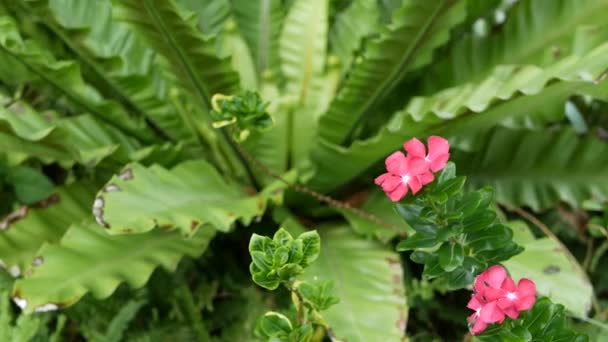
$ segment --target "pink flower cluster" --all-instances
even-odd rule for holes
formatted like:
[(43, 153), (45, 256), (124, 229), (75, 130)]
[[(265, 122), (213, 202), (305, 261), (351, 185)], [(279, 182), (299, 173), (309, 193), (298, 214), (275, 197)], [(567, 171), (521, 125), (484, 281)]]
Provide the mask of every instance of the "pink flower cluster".
[(523, 277), (516, 286), (512, 278), (508, 276), (506, 270), (501, 265), (495, 265), (480, 274), (476, 279), (473, 287), (474, 293), (467, 307), (476, 311), (469, 318), (469, 326), (473, 335), (479, 334), (487, 328), (488, 324), (495, 323), (502, 323), (506, 316), (516, 320), (520, 311), (529, 310), (534, 304), (536, 300), (536, 290), (534, 282)]
[(397, 202), (407, 195), (409, 189), (414, 196), (424, 185), (431, 183), (434, 179), (433, 173), (439, 171), (444, 168), (449, 158), (449, 142), (444, 138), (436, 136), (432, 136), (427, 139), (428, 145), (428, 155), (425, 146), (420, 140), (413, 138), (404, 144), (404, 148), (408, 153), (407, 157), (400, 151), (395, 152), (385, 159), (387, 172), (381, 175), (375, 179), (375, 183), (383, 188), (383, 190), (393, 202)]

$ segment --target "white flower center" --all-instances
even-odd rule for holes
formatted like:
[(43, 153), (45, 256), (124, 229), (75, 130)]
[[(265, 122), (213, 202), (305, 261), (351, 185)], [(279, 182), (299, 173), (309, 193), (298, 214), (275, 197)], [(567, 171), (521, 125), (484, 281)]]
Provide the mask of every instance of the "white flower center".
[(402, 177), (402, 181), (404, 184), (408, 184), (410, 179), (410, 176), (408, 175), (403, 175)]
[(507, 293), (506, 297), (510, 300), (512, 301), (513, 300), (517, 299), (517, 295), (515, 293), (511, 292)]

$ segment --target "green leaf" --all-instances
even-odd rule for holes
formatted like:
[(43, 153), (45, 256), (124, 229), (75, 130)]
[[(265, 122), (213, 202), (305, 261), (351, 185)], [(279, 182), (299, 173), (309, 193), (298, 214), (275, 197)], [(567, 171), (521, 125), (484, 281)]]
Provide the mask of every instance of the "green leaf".
[(410, 72), (430, 62), (435, 49), (448, 41), (450, 29), (463, 20), (465, 16), (465, 3), (454, 1), (439, 1), (407, 0), (394, 12), (391, 24), (384, 28), (378, 37), (367, 41), (360, 63), (355, 60), (328, 111), (321, 118), (319, 126), (319, 137), (326, 142), (339, 145), (352, 138), (353, 131), (366, 115), (370, 115), (382, 99)]
[(319, 234), (315, 231), (308, 231), (298, 236), (298, 240), (302, 240), (302, 249), (303, 257), (300, 263), (304, 268), (314, 262), (318, 257), (320, 253), (321, 246), (321, 242)]
[(116, 18), (127, 22), (140, 33), (142, 37), (157, 51), (170, 61), (172, 67), (178, 77), (187, 87), (195, 99), (204, 107), (209, 108), (210, 100), (213, 95), (217, 93), (230, 94), (235, 93), (238, 86), (238, 76), (231, 68), (230, 64), (227, 60), (218, 58), (215, 54), (214, 40), (206, 39), (196, 28), (192, 15), (177, 7), (173, 0), (128, 0), (126, 1), (114, 1), (113, 9)]
[(347, 210), (340, 210), (341, 214), (345, 217), (354, 231), (367, 237), (373, 237), (385, 243), (397, 236), (403, 236), (413, 232), (412, 228), (400, 217), (395, 210), (394, 206), (387, 198), (386, 194), (379, 189), (373, 189), (369, 194), (367, 199), (360, 208), (361, 209), (378, 217), (392, 227), (388, 227), (371, 222)]
[[(0, 17), (0, 53), (9, 55), (23, 64), (28, 71), (28, 79), (42, 82), (49, 85), (59, 93), (63, 95), (79, 109), (92, 113), (97, 118), (110, 125), (125, 131), (145, 142), (151, 142), (155, 140), (151, 132), (147, 127), (143, 118), (132, 116), (115, 102), (104, 99), (100, 93), (84, 81), (79, 64), (74, 61), (66, 60), (58, 60), (34, 40), (23, 40), (13, 19), (8, 17)], [(12, 80), (2, 80), (8, 83)]]
[(461, 244), (450, 241), (443, 244), (441, 246), (437, 252), (439, 257), (439, 264), (446, 272), (450, 272), (454, 270), (462, 265), (464, 260), (464, 249)]
[(528, 278), (534, 280), (539, 294), (547, 296), (557, 303), (563, 304), (571, 313), (579, 317), (586, 317), (591, 307), (591, 302), (593, 294), (593, 288), (585, 272), (578, 263), (563, 247), (560, 243), (548, 237), (535, 239), (524, 222), (515, 222), (510, 224), (517, 233), (513, 239), (524, 247), (524, 251), (503, 263), (514, 278)]
[[(548, 65), (576, 53), (577, 39), (595, 35), (605, 22), (601, 14), (608, 9), (608, 3), (604, 0), (520, 0), (509, 10), (507, 23), (499, 30), (483, 37), (470, 34), (455, 42), (437, 63), (431, 69), (424, 79), (425, 87), (430, 91), (448, 88), (456, 85), (481, 79), (487, 76), (496, 65), (519, 64)], [(555, 28), (547, 35), (547, 27)], [(580, 37), (584, 30), (588, 31)]]
[(23, 274), (32, 264), (38, 256), (37, 252), (44, 243), (57, 243), (71, 224), (82, 220), (90, 215), (90, 206), (94, 197), (94, 189), (89, 185), (76, 183), (57, 189), (55, 194), (48, 199), (46, 204), (35, 207), (22, 207), (8, 216), (12, 219), (6, 218), (0, 222), (0, 259), (3, 265), (14, 274)]
[(592, 135), (580, 137), (573, 131), (568, 129), (540, 134), (536, 131), (516, 130), (502, 128), (493, 130), (486, 135), (481, 143), (482, 150), (471, 153), (454, 153), (454, 159), (462, 166), (461, 171), (470, 176), (470, 181), (473, 186), (490, 185), (495, 188), (497, 201), (515, 206), (528, 206), (537, 211), (548, 209), (562, 200), (577, 208), (583, 200), (594, 198), (604, 201), (608, 198), (608, 174), (607, 170), (608, 147), (606, 143)]
[(83, 2), (76, 0), (43, 0), (25, 1), (20, 0), (20, 8), (24, 9), (26, 15), (41, 22), (73, 52), (83, 67), (85, 75), (104, 95), (117, 101), (126, 110), (135, 113), (140, 117), (146, 117), (151, 120), (157, 133), (170, 137), (175, 140), (194, 139), (179, 115), (175, 115), (176, 109), (167, 98), (171, 86), (152, 50), (144, 46), (124, 24), (113, 20), (111, 3), (106, 1)]
[(119, 175), (114, 176), (98, 194), (94, 206), (94, 213), (99, 224), (107, 228), (111, 234), (137, 233), (146, 232), (158, 227), (165, 229), (180, 229), (184, 235), (191, 235), (201, 226), (208, 224), (221, 231), (228, 231), (237, 218), (246, 225), (256, 216), (262, 214), (266, 206), (266, 197), (262, 195), (257, 197), (247, 197), (239, 186), (222, 178), (212, 166), (202, 160), (185, 162), (170, 170), (155, 165), (147, 168), (139, 164), (131, 164), (125, 167)]
[(10, 170), (7, 181), (13, 185), (17, 199), (22, 203), (27, 204), (32, 204), (42, 200), (50, 196), (53, 191), (53, 183), (43, 174), (39, 171), (30, 167), (24, 166), (19, 166)]
[(315, 310), (319, 311), (323, 311), (336, 304), (339, 303), (339, 298), (333, 295), (334, 289), (334, 283), (330, 281), (326, 281), (324, 282), (320, 282), (308, 283), (306, 282), (302, 283), (298, 286), (298, 290), (302, 296), (304, 300), (308, 302), (312, 305)]
[[(515, 126), (530, 125), (536, 127), (561, 117), (561, 111), (547, 110), (547, 104), (558, 104), (562, 107), (565, 100), (571, 95), (583, 92), (586, 87), (595, 87), (594, 80), (603, 72), (608, 61), (608, 44), (604, 44), (583, 56), (571, 56), (559, 61), (544, 69), (533, 66), (499, 66), (484, 80), (445, 90), (428, 97), (413, 97), (404, 110), (397, 112), (388, 124), (379, 131), (377, 135), (365, 140), (356, 141), (348, 148), (342, 147), (322, 139), (312, 153), (312, 158), (316, 167), (316, 177), (308, 184), (318, 191), (324, 192), (334, 190), (377, 163), (399, 147), (409, 137), (436, 134), (449, 137), (452, 145), (472, 146), (470, 141), (455, 141), (454, 137), (461, 137), (463, 132), (483, 132), (498, 124)], [(336, 168), (335, 165), (349, 165), (349, 168)]]
[(355, 0), (344, 10), (337, 14), (330, 31), (330, 43), (333, 53), (337, 55), (342, 65), (342, 72), (344, 73), (348, 71), (356, 52), (362, 48), (363, 42), (378, 30), (380, 21), (380, 10), (377, 1), (373, 0)]
[(277, 312), (267, 312), (262, 318), (259, 324), (260, 329), (262, 330), (267, 337), (285, 338), (290, 334), (293, 329), (292, 324), (288, 318), (282, 314)]
[(415, 234), (402, 241), (397, 245), (397, 251), (404, 251), (416, 249), (421, 248), (429, 248), (434, 246), (438, 244), (439, 242), (436, 235), (430, 235), (423, 233), (419, 232)]
[(179, 232), (168, 232), (156, 230), (141, 234), (118, 236), (109, 235), (93, 223), (84, 223), (72, 225), (58, 244), (46, 244), (38, 252), (43, 261), (26, 272), (24, 278), (17, 280), (13, 290), (13, 298), (25, 312), (46, 311), (60, 308), (73, 304), (89, 291), (97, 298), (107, 298), (123, 280), (136, 288), (144, 285), (155, 268), (160, 265), (169, 270), (174, 270), (183, 255), (198, 256), (203, 252), (216, 232), (208, 226), (200, 230), (189, 239), (184, 239)]
[(272, 71), (273, 77), (279, 80), (281, 74), (279, 58), (279, 42), (281, 30), (285, 14), (280, 0), (248, 1), (250, 0), (232, 0), (234, 16), (238, 24), (239, 29), (248, 45), (253, 57), (258, 75), (261, 77), (266, 70)]
[(565, 309), (562, 305), (552, 303), (548, 298), (544, 297), (539, 299), (529, 311), (522, 312), (517, 320), (512, 320), (508, 319), (502, 324), (493, 324), (481, 334), (475, 337), (476, 341), (485, 342), (512, 341), (514, 342), (523, 341), (562, 341), (585, 342), (589, 340), (587, 336), (575, 332), (573, 328), (568, 325)]
[(310, 282), (319, 281), (333, 281), (341, 302), (322, 313), (337, 338), (353, 342), (382, 341), (401, 341), (407, 320), (407, 310), (401, 265), (397, 254), (383, 248), (380, 244), (357, 237), (347, 226), (327, 226), (318, 229), (321, 235), (322, 250), (318, 260), (307, 269), (302, 279)]

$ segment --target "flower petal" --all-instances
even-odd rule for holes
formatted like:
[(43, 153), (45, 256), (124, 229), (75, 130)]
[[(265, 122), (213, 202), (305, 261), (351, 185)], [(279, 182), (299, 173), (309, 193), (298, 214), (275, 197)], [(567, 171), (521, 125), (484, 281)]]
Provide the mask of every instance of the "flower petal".
[(417, 177), (413, 177), (409, 179), (408, 184), (412, 191), (412, 194), (415, 195), (422, 187), (422, 186), (418, 178)]
[(400, 185), (396, 187), (396, 189), (389, 193), (387, 193), (389, 197), (393, 202), (397, 202), (403, 198), (408, 192), (408, 188), (406, 184), (402, 183)]
[(474, 335), (478, 334), (482, 332), (487, 328), (488, 324), (484, 322), (478, 317), (472, 317), (477, 315), (476, 314), (473, 314), (469, 319), (470, 325), (474, 326), (470, 329), (472, 334)]
[(393, 191), (399, 186), (403, 184), (402, 180), (400, 176), (390, 175), (384, 179), (384, 181), (381, 186), (384, 191), (388, 193)]
[(415, 157), (407, 157), (407, 162), (404, 169), (400, 170), (402, 176), (403, 175), (407, 174), (411, 176), (417, 176), (422, 174), (428, 172), (428, 164), (423, 158)]
[(399, 170), (403, 167), (407, 165), (406, 157), (405, 156), (402, 152), (398, 151), (397, 151), (388, 156), (385, 160), (385, 164), (388, 172), (396, 175), (399, 174)]
[(441, 154), (434, 158), (429, 158), (430, 162), (429, 161), (429, 166), (432, 171), (435, 172), (442, 170), (445, 166), (446, 165), (450, 155), (448, 154)]
[(433, 173), (429, 172), (427, 172), (420, 174), (418, 177), (418, 179), (423, 186), (427, 184), (431, 183), (434, 181), (434, 177)]
[(504, 312), (506, 316), (510, 317), (512, 319), (517, 319), (519, 314), (519, 312), (515, 307), (511, 307), (504, 310), (502, 311)]
[(507, 292), (515, 292), (516, 290), (517, 289), (513, 280), (511, 277), (507, 276), (503, 282), (501, 288)]
[(483, 272), (487, 275), (485, 281), (488, 283), (489, 287), (496, 288), (500, 288), (502, 284), (507, 276), (506, 270), (500, 265), (494, 265)]
[(492, 301), (484, 305), (480, 313), (480, 318), (483, 322), (488, 323), (495, 323), (503, 320), (505, 315), (502, 311), (497, 305), (496, 301)]
[(425, 146), (421, 141), (416, 138), (412, 138), (403, 145), (408, 154), (408, 157), (416, 157), (423, 158), (423, 160), (426, 156), (426, 150)]
[(475, 297), (477, 296), (472, 296), (470, 300), (467, 305), (467, 308), (474, 310), (477, 310), (481, 308), (482, 306), (481, 302)]
[(382, 184), (387, 178), (388, 177), (392, 175), (389, 173), (385, 173), (375, 178), (375, 184), (378, 185), (382, 185)]
[(442, 137), (436, 136), (431, 136), (427, 139), (429, 152), (427, 157), (431, 160), (436, 159), (439, 155), (449, 154), (449, 144), (448, 140)]
[(534, 296), (526, 296), (528, 297), (521, 298), (518, 302), (516, 306), (518, 311), (522, 311), (529, 310), (533, 306), (536, 301), (536, 297)]
[(535, 296), (536, 292), (536, 290), (534, 282), (526, 278), (522, 278), (519, 282), (517, 288), (517, 293), (518, 297), (522, 298), (530, 296)]

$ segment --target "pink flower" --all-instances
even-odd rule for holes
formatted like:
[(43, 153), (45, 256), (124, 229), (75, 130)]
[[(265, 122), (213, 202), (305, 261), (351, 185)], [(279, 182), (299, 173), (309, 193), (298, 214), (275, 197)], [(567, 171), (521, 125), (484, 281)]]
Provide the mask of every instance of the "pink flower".
[(447, 140), (438, 136), (433, 136), (428, 139), (429, 147), (429, 153), (427, 156), (425, 147), (418, 139), (414, 138), (406, 142), (404, 146), (408, 153), (407, 157), (401, 152), (395, 152), (386, 158), (385, 164), (388, 171), (375, 179), (375, 183), (381, 186), (383, 190), (394, 203), (400, 200), (410, 191), (414, 195), (425, 185), (433, 182), (434, 176), (432, 172), (436, 172), (444, 168), (449, 156), (449, 145)]
[(388, 172), (381, 175), (375, 179), (375, 184), (380, 185), (385, 192), (394, 203), (403, 198), (408, 192), (410, 188), (413, 195), (421, 189), (422, 185), (418, 176), (424, 173), (428, 173), (426, 163), (424, 159), (407, 157), (401, 152), (395, 152), (385, 159), (386, 168)]
[(535, 292), (536, 294), (535, 284), (529, 279), (522, 278), (516, 287), (512, 279), (507, 274), (506, 270), (501, 265), (495, 265), (480, 274), (476, 279), (473, 286), (474, 294), (466, 307), (477, 311), (469, 317), (469, 322), (472, 334), (477, 334), (481, 332), (491, 323), (502, 323), (506, 316), (516, 320), (520, 311), (530, 310), (536, 300)]
[(432, 136), (427, 139), (428, 147), (428, 153), (427, 155), (425, 145), (420, 140), (413, 138), (405, 143), (404, 147), (410, 157), (418, 157), (424, 159), (432, 172), (437, 172), (444, 168), (449, 158), (449, 144), (446, 139), (438, 136)]

